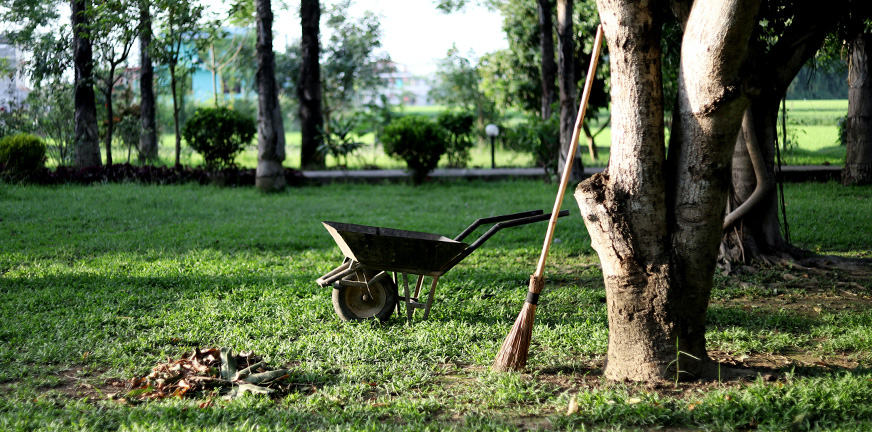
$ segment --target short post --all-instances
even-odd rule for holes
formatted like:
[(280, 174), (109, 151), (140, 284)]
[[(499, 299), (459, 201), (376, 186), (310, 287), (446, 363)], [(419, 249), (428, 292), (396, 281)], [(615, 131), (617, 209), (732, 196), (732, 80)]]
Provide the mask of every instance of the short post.
[(499, 134), (499, 129), (497, 125), (493, 124), (488, 124), (485, 128), (486, 135), (490, 138), (491, 145), (491, 149), (492, 169), (496, 168), (495, 163), (495, 139)]

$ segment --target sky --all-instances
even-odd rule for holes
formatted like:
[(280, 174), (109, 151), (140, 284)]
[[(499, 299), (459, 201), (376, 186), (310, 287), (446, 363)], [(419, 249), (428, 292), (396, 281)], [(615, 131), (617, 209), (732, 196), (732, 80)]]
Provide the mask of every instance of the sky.
[[(381, 24), (383, 32), (382, 49), (391, 55), (392, 60), (408, 67), (409, 73), (428, 74), (435, 70), (437, 60), (444, 58), (454, 43), (464, 56), (472, 51), (474, 58), (490, 52), (509, 47), (502, 28), (502, 19), (498, 13), (479, 6), (467, 6), (463, 11), (447, 14), (437, 11), (434, 0), (356, 0), (348, 12), (351, 17), (360, 17), (366, 9), (382, 16)], [(284, 11), (274, 8), (275, 51), (283, 51), (285, 36), (289, 41), (300, 37), (300, 27), (296, 1), (291, 3), (290, 10)], [(326, 15), (325, 11), (335, 2), (328, 0), (322, 2), (322, 18)], [(328, 39), (322, 27), (322, 44)]]

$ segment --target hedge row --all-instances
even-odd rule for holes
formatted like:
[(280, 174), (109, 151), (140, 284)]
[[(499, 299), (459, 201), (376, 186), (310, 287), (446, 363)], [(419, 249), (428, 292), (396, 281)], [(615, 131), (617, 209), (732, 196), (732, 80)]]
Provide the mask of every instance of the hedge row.
[[(247, 169), (229, 168), (218, 171), (212, 171), (200, 168), (185, 167), (177, 168), (173, 167), (139, 166), (128, 164), (115, 164), (110, 166), (103, 166), (80, 169), (62, 166), (52, 170), (44, 168), (29, 173), (27, 181), (33, 184), (48, 185), (71, 184), (118, 183), (133, 182), (147, 184), (181, 184), (185, 183), (218, 184), (225, 186), (255, 186), (255, 169)], [(285, 168), (285, 175), (288, 185), (295, 186), (303, 185), (304, 179), (301, 171)], [(0, 179), (5, 167), (0, 164)]]

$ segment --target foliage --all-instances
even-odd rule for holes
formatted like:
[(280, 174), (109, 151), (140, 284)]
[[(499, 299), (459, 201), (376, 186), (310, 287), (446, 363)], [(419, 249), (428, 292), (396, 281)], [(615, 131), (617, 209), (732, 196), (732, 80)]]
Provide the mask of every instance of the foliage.
[(445, 152), (448, 159), (449, 166), (462, 168), (466, 166), (470, 158), (470, 150), (473, 145), (472, 137), (475, 118), (471, 112), (465, 112), (443, 111), (437, 117), (436, 122), (448, 132), (448, 139)]
[(838, 132), (837, 143), (841, 146), (847, 146), (847, 114), (837, 119), (837, 126)]
[(436, 79), (434, 84), (429, 93), (429, 97), (436, 103), (450, 106), (474, 112), (480, 127), (488, 122), (495, 121), (496, 109), (492, 100), (483, 93), (480, 87), (480, 77), (478, 69), (471, 60), (461, 55), (456, 46), (448, 50), (446, 58), (439, 60), (437, 64)]
[(362, 142), (358, 141), (356, 130), (359, 124), (359, 116), (355, 114), (347, 117), (341, 116), (335, 116), (330, 119), (328, 123), (328, 129), (325, 131), (321, 131), (322, 137), (322, 143), (317, 150), (325, 156), (328, 154), (332, 155), (340, 164), (340, 166), (347, 168), (348, 160), (348, 156), (363, 146)]
[[(181, 123), (180, 114), (183, 108), (183, 87), (187, 77), (193, 69), (193, 61), (199, 48), (211, 39), (199, 37), (205, 28), (210, 29), (217, 27), (217, 23), (212, 23), (210, 28), (201, 22), (204, 16), (204, 7), (191, 0), (157, 0), (154, 4), (156, 11), (152, 19), (158, 24), (155, 30), (155, 35), (149, 48), (152, 59), (166, 68), (173, 102), (172, 112), (176, 143), (176, 165), (180, 166), (181, 140)], [(214, 33), (207, 30), (207, 34)]]
[(117, 138), (121, 145), (127, 149), (127, 163), (130, 163), (131, 155), (135, 148), (137, 151), (140, 138), (141, 126), (140, 106), (137, 104), (128, 104), (120, 109), (117, 114), (116, 121)]
[(28, 96), (27, 104), (29, 113), (34, 122), (33, 132), (45, 138), (48, 142), (47, 149), (48, 156), (59, 166), (72, 163), (75, 133), (75, 112), (69, 108), (73, 106), (73, 90), (71, 84), (62, 81), (48, 82), (34, 89)]
[(340, 0), (328, 10), (326, 24), (330, 32), (330, 41), (322, 46), (324, 59), (321, 66), (324, 115), (328, 122), (333, 113), (338, 113), (348, 110), (355, 95), (376, 94), (376, 89), (385, 84), (380, 74), (392, 71), (389, 55), (377, 52), (381, 47), (382, 31), (379, 16), (370, 11), (365, 11), (358, 21), (349, 20), (348, 11), (352, 4), (352, 0)]
[(33, 126), (33, 122), (26, 104), (19, 104), (14, 101), (4, 101), (7, 107), (0, 107), (0, 137), (11, 135), (18, 133), (30, 131)]
[(217, 169), (234, 166), (234, 159), (246, 146), (250, 144), (256, 133), (256, 120), (228, 108), (220, 107), (217, 108), (199, 108), (185, 125), (182, 134), (189, 146), (202, 155), (208, 168)]
[(412, 179), (415, 184), (422, 184), (428, 174), (436, 167), (441, 157), (445, 153), (448, 139), (448, 132), (437, 124), (422, 116), (405, 116), (392, 121), (384, 130), (382, 137), (385, 152), (390, 155), (404, 160), (411, 171)]
[(842, 61), (843, 67), (829, 70), (821, 66), (816, 67), (807, 65), (803, 67), (788, 87), (786, 95), (787, 99), (848, 99), (848, 93), (846, 62)]
[(0, 138), (0, 165), (4, 166), (4, 174), (10, 174), (14, 176), (22, 175), (27, 176), (36, 171), (44, 168), (46, 152), (46, 146), (40, 138), (31, 134), (23, 133), (10, 135)]
[(506, 148), (516, 151), (529, 153), (534, 156), (537, 165), (541, 166), (550, 177), (556, 175), (557, 163), (557, 157), (559, 149), (559, 126), (557, 116), (553, 114), (548, 120), (543, 120), (537, 115), (533, 114), (527, 116), (523, 122), (512, 128), (506, 128), (503, 141)]

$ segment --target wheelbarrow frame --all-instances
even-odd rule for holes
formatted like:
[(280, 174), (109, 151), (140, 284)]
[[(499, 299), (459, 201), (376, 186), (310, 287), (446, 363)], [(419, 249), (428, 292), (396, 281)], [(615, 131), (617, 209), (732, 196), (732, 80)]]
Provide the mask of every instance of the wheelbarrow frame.
[[(398, 287), (402, 274), (403, 286), (403, 296), (397, 296), (396, 310), (400, 313), (400, 303), (405, 303), (407, 321), (411, 321), (415, 309), (424, 309), (423, 320), (428, 318), (439, 278), (472, 253), (501, 229), (549, 220), (552, 214), (544, 214), (542, 210), (529, 211), (477, 219), (452, 240), (436, 234), (382, 228), (326, 221), (322, 222), (346, 257), (343, 263), (316, 280), (320, 287), (352, 287), (367, 290), (372, 297), (371, 287), (387, 278)], [(381, 256), (374, 260), (371, 256), (363, 256), (358, 260), (357, 253), (348, 241), (378, 242), (380, 248), (389, 247), (392, 242), (406, 252), (424, 245), (443, 250), (443, 255), (428, 256), (425, 264), (416, 264), (413, 259), (399, 260)], [(460, 242), (479, 227), (488, 224), (495, 224), (470, 245)], [(425, 275), (433, 278), (425, 303), (419, 300)], [(418, 276), (410, 296), (409, 274)], [(369, 278), (363, 277), (365, 269), (377, 273)], [(567, 209), (557, 215), (562, 218), (570, 213)], [(426, 254), (435, 253), (427, 249)], [(447, 255), (448, 259), (439, 260)], [(391, 279), (390, 272), (395, 273)]]

